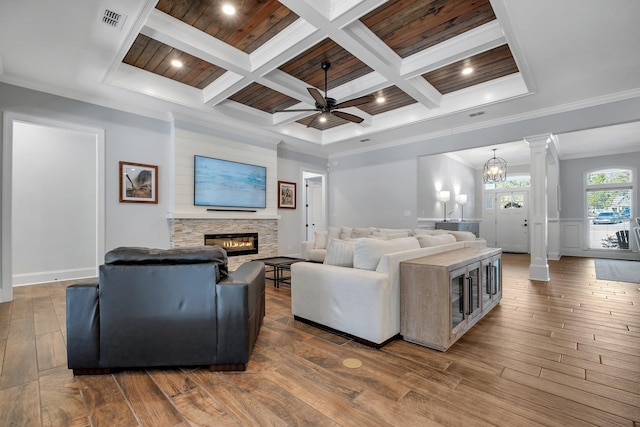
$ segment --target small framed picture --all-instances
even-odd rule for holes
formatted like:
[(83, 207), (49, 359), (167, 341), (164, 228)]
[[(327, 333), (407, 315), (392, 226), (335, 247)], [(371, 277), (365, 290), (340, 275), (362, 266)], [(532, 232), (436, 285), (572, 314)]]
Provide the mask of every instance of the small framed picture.
[(119, 202), (134, 203), (147, 203), (158, 204), (158, 166), (127, 162), (120, 161), (119, 164), (119, 180), (120, 184), (119, 197)]
[(282, 181), (278, 181), (278, 208), (296, 209), (296, 183)]

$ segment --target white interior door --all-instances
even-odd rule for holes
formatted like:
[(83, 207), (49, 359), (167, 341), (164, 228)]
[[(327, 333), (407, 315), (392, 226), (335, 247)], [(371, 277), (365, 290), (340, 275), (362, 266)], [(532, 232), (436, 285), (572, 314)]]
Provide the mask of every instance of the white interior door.
[(496, 191), (495, 214), (496, 222), (496, 246), (502, 248), (503, 252), (524, 253), (529, 253), (529, 244), (528, 221), (529, 216), (528, 195), (528, 191), (524, 190), (519, 190), (515, 191)]

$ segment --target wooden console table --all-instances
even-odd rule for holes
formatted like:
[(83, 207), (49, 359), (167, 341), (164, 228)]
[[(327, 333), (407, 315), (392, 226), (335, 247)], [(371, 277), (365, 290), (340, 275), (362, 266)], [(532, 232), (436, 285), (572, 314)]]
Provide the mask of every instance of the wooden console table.
[(499, 302), (502, 296), (501, 249), (491, 248), (464, 248), (406, 261), (400, 263), (400, 300), (401, 304), (400, 321), (400, 332), (405, 340), (441, 351), (445, 351)]

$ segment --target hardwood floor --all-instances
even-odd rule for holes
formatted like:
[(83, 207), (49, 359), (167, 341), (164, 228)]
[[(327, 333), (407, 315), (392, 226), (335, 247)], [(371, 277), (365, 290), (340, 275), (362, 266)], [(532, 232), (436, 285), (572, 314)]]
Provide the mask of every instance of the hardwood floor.
[[(638, 284), (595, 280), (593, 259), (565, 257), (550, 264), (552, 281), (548, 283), (528, 281), (528, 256), (504, 254), (504, 295), (501, 303), (444, 354), (396, 339), (379, 351), (292, 320), (289, 287), (267, 288), (267, 316), (246, 373), (217, 373), (202, 369), (186, 369), (127, 371), (111, 375), (74, 377), (66, 367), (65, 282), (15, 288), (15, 300), (0, 305), (0, 426), (82, 426), (335, 425), (355, 426), (382, 425), (478, 425), (531, 426), (615, 425), (640, 426), (640, 293)], [(361, 359), (363, 366), (352, 370), (341, 363), (347, 358)]]

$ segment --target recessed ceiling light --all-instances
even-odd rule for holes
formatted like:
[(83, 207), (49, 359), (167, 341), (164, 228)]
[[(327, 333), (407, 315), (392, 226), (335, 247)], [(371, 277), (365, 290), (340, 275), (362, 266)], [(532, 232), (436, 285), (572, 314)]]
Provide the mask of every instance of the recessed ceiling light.
[(381, 96), (376, 99), (377, 104), (378, 103), (381, 104), (385, 102), (387, 100), (383, 97)]
[(183, 62), (177, 59), (174, 59), (170, 62), (173, 67), (180, 68), (183, 66)]
[(234, 15), (236, 11), (234, 6), (233, 6), (229, 4), (226, 4), (222, 6), (222, 10), (225, 14), (230, 15)]
[(463, 69), (462, 72), (463, 75), (468, 75), (472, 73), (473, 73), (474, 69), (471, 67), (467, 67)]

